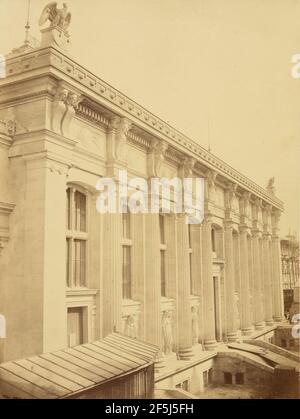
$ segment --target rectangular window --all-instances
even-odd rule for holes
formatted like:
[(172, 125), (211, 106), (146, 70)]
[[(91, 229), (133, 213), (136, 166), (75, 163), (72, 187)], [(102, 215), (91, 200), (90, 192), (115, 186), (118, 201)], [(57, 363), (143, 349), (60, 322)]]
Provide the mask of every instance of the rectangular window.
[(70, 229), (71, 227), (70, 219), (71, 203), (71, 191), (69, 187), (66, 192), (66, 202), (67, 200), (66, 207), (66, 223), (67, 229)]
[(86, 232), (86, 196), (80, 192), (76, 191), (75, 194), (75, 230), (82, 232)]
[(83, 308), (81, 307), (77, 307), (73, 308), (68, 308), (67, 315), (67, 324), (68, 342), (68, 346), (71, 347), (83, 344), (84, 342), (84, 321)]
[(86, 279), (86, 243), (84, 240), (80, 240), (76, 239), (75, 241), (74, 239), (74, 249), (73, 256), (74, 254), (73, 265), (73, 271), (74, 277), (75, 287), (84, 287), (86, 284), (85, 277)]
[(189, 265), (190, 281), (190, 292), (192, 296), (194, 293), (194, 289), (192, 273), (192, 254), (190, 251), (189, 256)]
[(71, 241), (68, 237), (66, 240), (66, 281), (67, 287), (71, 287), (70, 274), (70, 247)]
[(159, 219), (160, 235), (160, 244), (165, 244), (165, 232), (164, 217), (163, 215), (159, 215)]
[(211, 233), (211, 238), (212, 248), (212, 252), (214, 252), (215, 254), (216, 250), (216, 243), (215, 232), (214, 228), (212, 228)]
[(130, 239), (131, 237), (131, 232), (130, 217), (130, 213), (123, 213), (122, 216), (122, 220), (123, 234), (123, 238), (126, 239)]
[(224, 384), (232, 384), (232, 374), (228, 372), (224, 372)]
[(67, 287), (72, 288), (87, 287), (86, 267), (87, 261), (87, 245), (88, 241), (87, 228), (87, 199), (84, 194), (71, 187), (66, 191), (67, 207), (67, 229), (66, 256), (66, 281)]
[(132, 293), (131, 274), (131, 247), (129, 246), (123, 246), (123, 299), (132, 299)]
[(191, 224), (188, 224), (188, 236), (189, 248), (192, 249), (192, 232), (191, 228), (192, 228)]
[(244, 383), (244, 373), (236, 373), (236, 384), (239, 385), (243, 385)]
[(166, 280), (165, 263), (165, 252), (166, 251), (162, 250), (160, 252), (160, 256), (161, 274), (161, 296), (166, 297)]

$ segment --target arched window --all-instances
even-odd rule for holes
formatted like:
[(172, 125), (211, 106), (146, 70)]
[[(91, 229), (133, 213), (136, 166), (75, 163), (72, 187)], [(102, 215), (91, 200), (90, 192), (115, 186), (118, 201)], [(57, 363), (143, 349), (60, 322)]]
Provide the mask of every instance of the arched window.
[(67, 217), (66, 252), (67, 256), (66, 261), (66, 280), (68, 288), (76, 288), (87, 287), (87, 242), (88, 238), (87, 229), (87, 198), (85, 194), (80, 191), (75, 187), (69, 187), (66, 192), (67, 206)]

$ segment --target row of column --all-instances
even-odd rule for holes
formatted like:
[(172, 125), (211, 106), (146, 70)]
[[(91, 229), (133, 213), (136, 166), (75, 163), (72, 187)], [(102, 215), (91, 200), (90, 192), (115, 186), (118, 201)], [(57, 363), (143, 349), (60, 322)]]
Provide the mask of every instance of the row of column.
[[(224, 234), (225, 254), (225, 283), (227, 339), (234, 342), (238, 335), (238, 321), (236, 313), (236, 276), (238, 271), (240, 284), (240, 308), (241, 328), (244, 335), (250, 335), (253, 330), (253, 322), (256, 329), (261, 329), (266, 325), (273, 325), (273, 320), (281, 321), (283, 313), (283, 301), (281, 285), (280, 254), (279, 238), (275, 235), (265, 234), (255, 231), (249, 236), (249, 229), (242, 226), (237, 237), (239, 243), (237, 247), (234, 242), (234, 227), (232, 222), (228, 220), (225, 224)], [(188, 228), (185, 215), (169, 216), (172, 227), (175, 252), (172, 263), (177, 265), (174, 269), (174, 297), (177, 313), (178, 352), (181, 359), (190, 359), (192, 355), (191, 301)], [(144, 339), (162, 348), (161, 309), (160, 234), (158, 213), (144, 215), (145, 277), (144, 289), (145, 293), (144, 306)], [(118, 215), (105, 215), (104, 231), (105, 235), (104, 260), (106, 268), (105, 282), (103, 291), (105, 308), (107, 319), (104, 323), (105, 334), (120, 329), (122, 276), (118, 262), (121, 258), (121, 247), (116, 245), (120, 240), (120, 221), (116, 220)], [(201, 281), (202, 286), (197, 289), (202, 292), (203, 332), (204, 347), (210, 351), (216, 348), (215, 294), (213, 276), (213, 260), (211, 238), (212, 220), (207, 216), (201, 226), (192, 226), (202, 232), (197, 236), (201, 241), (199, 255), (201, 270), (196, 281)], [(250, 277), (250, 267), (249, 260), (252, 260), (252, 273)], [(249, 237), (251, 238), (251, 254), (249, 254)], [(252, 305), (250, 297), (252, 291)], [(239, 263), (239, 269), (235, 266)]]
[[(225, 237), (225, 259), (227, 323), (227, 337), (230, 342), (236, 340), (238, 327), (234, 308), (235, 304), (235, 298), (236, 286), (234, 278), (235, 267), (235, 263), (239, 262), (240, 282), (240, 292), (239, 292), (241, 324), (242, 333), (247, 336), (252, 333), (254, 327), (258, 330), (263, 329), (265, 325), (270, 326), (273, 324), (273, 320), (280, 321), (283, 319), (283, 299), (280, 260), (280, 242), (278, 236), (253, 230), (250, 236), (248, 227), (241, 227), (238, 235), (239, 245), (239, 256), (234, 251), (233, 223), (227, 222), (225, 228), (224, 239)], [(249, 240), (251, 240), (251, 244), (249, 247)], [(250, 277), (252, 280), (250, 285)]]

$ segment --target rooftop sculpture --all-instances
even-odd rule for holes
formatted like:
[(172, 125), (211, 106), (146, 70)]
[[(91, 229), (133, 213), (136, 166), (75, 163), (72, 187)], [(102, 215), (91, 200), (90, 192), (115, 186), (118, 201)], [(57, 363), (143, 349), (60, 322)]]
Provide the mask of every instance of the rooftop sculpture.
[(67, 31), (71, 21), (71, 14), (68, 10), (67, 4), (63, 2), (63, 8), (58, 10), (57, 6), (57, 2), (50, 2), (44, 9), (39, 20), (39, 25), (41, 26), (43, 25), (49, 20), (51, 23), (50, 27), (55, 27), (59, 28), (67, 34), (68, 32)]

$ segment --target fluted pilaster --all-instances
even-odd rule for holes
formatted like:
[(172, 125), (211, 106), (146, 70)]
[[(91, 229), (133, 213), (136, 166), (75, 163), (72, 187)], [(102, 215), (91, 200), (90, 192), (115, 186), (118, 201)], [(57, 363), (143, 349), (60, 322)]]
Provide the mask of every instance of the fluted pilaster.
[(225, 240), (225, 272), (226, 294), (226, 305), (227, 327), (227, 337), (228, 341), (237, 341), (237, 321), (236, 317), (235, 296), (235, 282), (234, 259), (233, 232), (231, 222), (227, 222), (225, 226), (225, 230), (224, 234)]
[(159, 220), (159, 215), (150, 213), (145, 215), (146, 259), (146, 277), (145, 292), (147, 297), (145, 301), (145, 335), (146, 341), (160, 347), (161, 349), (161, 289), (160, 256), (160, 250), (159, 245), (160, 241)]
[(213, 275), (212, 256), (211, 229), (211, 221), (207, 218), (202, 224), (202, 246), (203, 286), (203, 290), (205, 297), (203, 302), (204, 316), (205, 319), (204, 324), (204, 345), (207, 350), (214, 350), (217, 345), (216, 337), (215, 314), (214, 291)]
[(253, 305), (254, 313), (253, 311), (254, 319), (254, 324), (256, 329), (260, 330), (264, 328), (263, 306), (262, 295), (262, 288), (261, 265), (261, 259), (259, 241), (259, 232), (254, 231), (252, 235), (252, 240), (253, 270)]
[(249, 275), (248, 250), (247, 233), (247, 229), (243, 227), (240, 230), (240, 258), (241, 280), (241, 305), (240, 303), (241, 311), (241, 328), (244, 335), (248, 335), (252, 333), (251, 312), (250, 296)]
[(193, 354), (192, 345), (192, 331), (191, 326), (192, 320), (191, 316), (190, 295), (190, 281), (189, 258), (188, 247), (189, 249), (188, 232), (188, 226), (186, 223), (186, 216), (183, 214), (177, 216), (177, 245), (178, 279), (178, 312), (179, 334), (179, 353), (180, 359), (186, 360), (191, 358)]
[(267, 326), (273, 325), (273, 304), (272, 297), (271, 270), (271, 266), (270, 243), (270, 235), (266, 233), (263, 236), (263, 275), (264, 297), (264, 318)]
[(105, 336), (114, 331), (122, 332), (121, 325), (122, 290), (122, 259), (121, 236), (121, 215), (119, 214), (108, 213), (103, 215), (104, 250), (103, 255), (103, 264), (105, 267), (103, 274), (103, 334)]
[(280, 240), (277, 234), (273, 234), (271, 243), (272, 243), (271, 247), (272, 251), (272, 260), (273, 270), (272, 268), (273, 276), (273, 300), (274, 302), (273, 313), (275, 321), (279, 322), (284, 319), (284, 310), (283, 293), (282, 278), (281, 263)]

